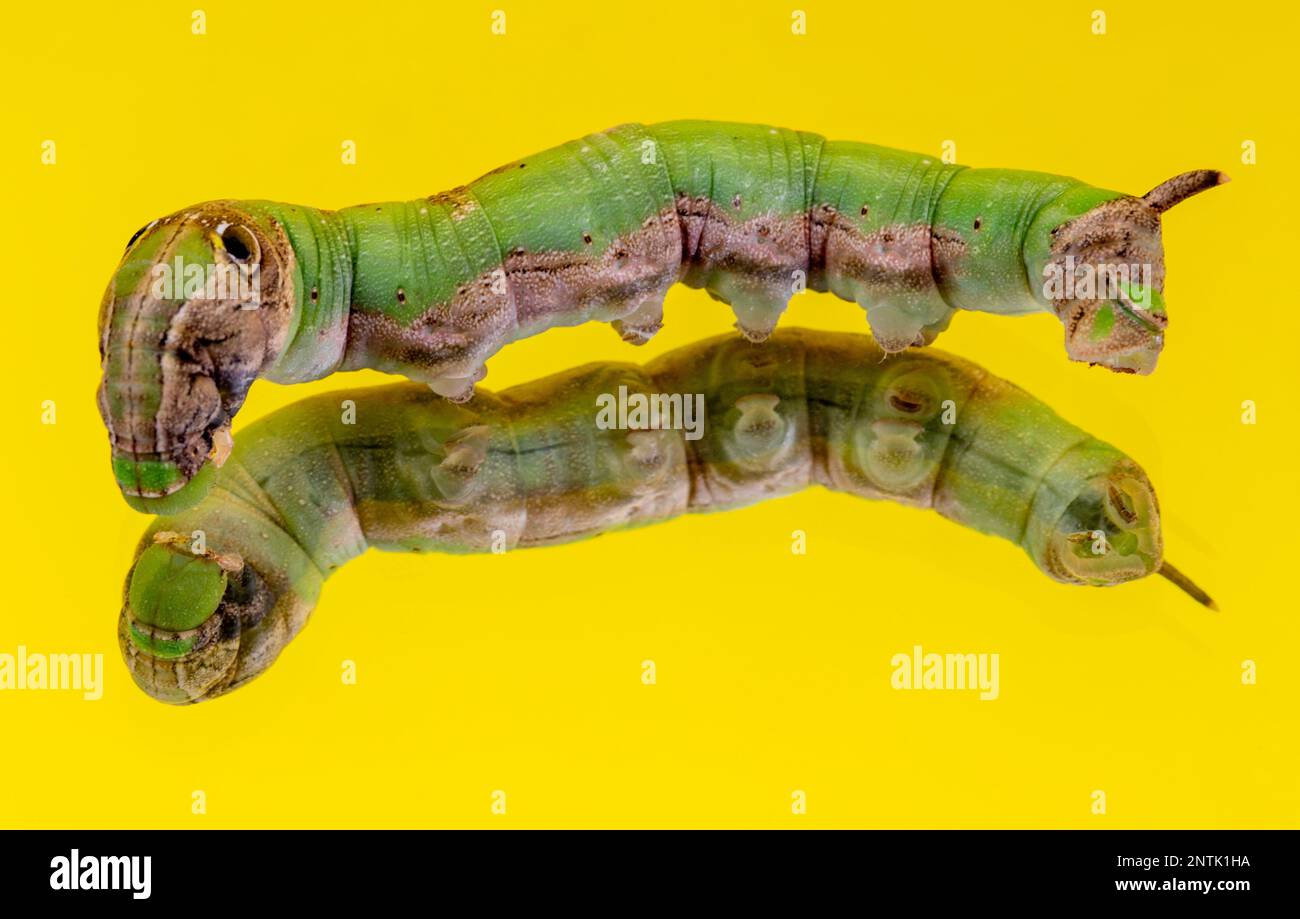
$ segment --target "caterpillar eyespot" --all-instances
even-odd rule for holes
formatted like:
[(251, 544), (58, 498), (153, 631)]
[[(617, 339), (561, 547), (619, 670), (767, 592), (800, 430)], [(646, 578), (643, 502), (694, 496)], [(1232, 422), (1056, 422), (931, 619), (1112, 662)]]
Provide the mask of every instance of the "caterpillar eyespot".
[[(1126, 455), (1064, 421), (1031, 395), (966, 361), (931, 350), (891, 359), (866, 336), (789, 330), (773, 335), (757, 368), (752, 345), (728, 335), (668, 353), (640, 369), (596, 364), (454, 406), (419, 384), (405, 383), (346, 393), (358, 405), (355, 427), (333, 423), (341, 393), (314, 396), (276, 412), (243, 431), (228, 484), (223, 470), (210, 499), (178, 515), (155, 520), (140, 543), (119, 622), (119, 644), (136, 684), (162, 702), (189, 703), (222, 695), (262, 673), (307, 622), (326, 576), (373, 546), (416, 552), (487, 552), (564, 542), (699, 511), (736, 508), (818, 484), (849, 494), (929, 508), (964, 526), (1017, 543), (1046, 576), (1074, 585), (1113, 585), (1160, 572), (1206, 604), (1209, 598), (1164, 561), (1158, 502), (1144, 472)], [(618, 387), (669, 406), (657, 429), (603, 427), (596, 407)], [(955, 426), (902, 410), (888, 398), (903, 390), (954, 400), (963, 407)], [(267, 499), (256, 507), (232, 498), (251, 475)], [(196, 562), (184, 533), (205, 532), (207, 555)]]
[[(661, 327), (663, 295), (675, 282), (697, 287), (732, 307), (740, 333), (754, 343), (768, 338), (795, 292), (823, 290), (862, 307), (877, 343), (889, 353), (932, 342), (958, 310), (1005, 314), (1050, 311), (1063, 321), (1069, 358), (1126, 372), (1150, 373), (1164, 343), (1165, 308), (1053, 289), (1043, 279), (1133, 263), (1145, 276), (1131, 287), (1155, 304), (1165, 284), (1160, 219), (1177, 202), (1227, 180), (1213, 169), (1184, 173), (1139, 196), (1095, 189), (1075, 179), (1041, 173), (968, 168), (898, 151), (767, 126), (672, 122), (619, 126), (491, 171), (467, 186), (415, 200), (326, 211), (265, 201), (215, 201), (185, 209), (148, 225), (129, 248), (147, 258), (124, 257), (104, 296), (100, 331), (103, 377), (98, 404), (110, 436), (115, 477), (130, 504), (152, 513), (196, 502), (213, 432), (237, 414), (254, 378), (295, 384), (362, 367), (399, 374), (465, 401), (490, 356), (515, 339), (591, 319), (609, 322), (626, 341), (643, 344)], [(151, 271), (206, 244), (240, 265), (258, 265), (257, 309), (230, 309), (232, 300), (150, 296)], [(896, 201), (896, 217), (867, 223), (869, 201)], [(391, 278), (413, 276), (400, 295), (394, 299)], [(170, 359), (202, 349), (200, 363)], [(1025, 201), (1036, 202), (1031, 221), (1021, 213)], [(203, 242), (219, 226), (219, 242)]]
[(260, 253), (260, 246), (254, 234), (243, 226), (231, 225), (221, 229), (220, 238), (225, 252), (232, 258), (238, 262), (256, 262)]

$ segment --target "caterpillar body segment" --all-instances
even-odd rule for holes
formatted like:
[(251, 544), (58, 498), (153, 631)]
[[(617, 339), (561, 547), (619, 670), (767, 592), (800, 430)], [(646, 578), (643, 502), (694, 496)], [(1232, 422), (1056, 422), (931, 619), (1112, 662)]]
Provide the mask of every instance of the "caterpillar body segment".
[(396, 551), (466, 553), (549, 545), (701, 511), (726, 510), (818, 485), (858, 496), (904, 502), (1022, 546), (1042, 573), (1070, 584), (1110, 585), (1142, 577), (1162, 568), (1159, 508), (1148, 479), (1131, 459), (1066, 422), (1029, 394), (965, 361), (929, 349), (889, 357), (866, 336), (784, 330), (759, 347), (731, 335), (672, 352), (646, 366), (595, 364), (458, 405), (412, 383), (310, 397), (249, 427), (202, 503), (152, 523), (139, 547), (119, 623), (122, 652), (138, 684), (164, 702), (193, 702), (228, 691), (262, 672), (305, 623), (329, 574), (370, 547)]
[[(210, 478), (188, 485), (221, 448), (249, 386), (259, 375), (285, 384), (317, 379), (337, 370), (372, 368), (418, 380), (454, 401), (468, 400), (489, 356), (509, 342), (557, 326), (605, 320), (631, 343), (645, 342), (661, 327), (663, 295), (676, 282), (702, 288), (733, 307), (739, 329), (753, 342), (769, 337), (793, 293), (808, 287), (861, 304), (880, 347), (891, 353), (932, 341), (958, 310), (1013, 314), (1049, 310), (1062, 318), (1070, 358), (1142, 374), (1153, 369), (1166, 327), (1160, 214), (1178, 201), (1225, 178), (1209, 169), (1173, 178), (1142, 198), (1099, 189), (1069, 178), (1024, 171), (964, 168), (930, 157), (779, 128), (710, 122), (674, 122), (654, 126), (624, 125), (510, 163), (465, 186), (425, 198), (328, 211), (264, 201), (210, 201), (153, 222), (133, 238), (101, 304), (101, 412), (109, 429), (115, 475), (125, 497), (140, 509), (162, 513), (199, 499)], [(1074, 279), (1132, 265), (1140, 277), (1120, 279), (1103, 295)], [(208, 277), (233, 278), (233, 284), (189, 283)]]

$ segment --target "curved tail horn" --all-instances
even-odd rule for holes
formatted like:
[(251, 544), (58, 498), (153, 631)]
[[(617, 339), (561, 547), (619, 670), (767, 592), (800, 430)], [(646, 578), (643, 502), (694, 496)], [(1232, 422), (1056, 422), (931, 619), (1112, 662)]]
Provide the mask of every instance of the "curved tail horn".
[(1195, 600), (1211, 610), (1218, 611), (1219, 607), (1207, 593), (1193, 582), (1184, 574), (1166, 561), (1163, 561), (1157, 572)]
[(1195, 170), (1178, 175), (1163, 182), (1145, 194), (1142, 199), (1158, 212), (1162, 213), (1191, 196), (1229, 181), (1229, 177), (1224, 173), (1214, 170)]

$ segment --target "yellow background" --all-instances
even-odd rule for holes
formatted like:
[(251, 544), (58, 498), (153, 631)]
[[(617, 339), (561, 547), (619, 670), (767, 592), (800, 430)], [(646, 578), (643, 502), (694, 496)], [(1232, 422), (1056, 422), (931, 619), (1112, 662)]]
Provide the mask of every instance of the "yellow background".
[[(1295, 12), (1224, 3), (782, 3), (411, 3), (23, 4), (7, 13), (3, 41), (3, 389), (4, 582), (0, 652), (103, 652), (105, 698), (87, 703), (74, 693), (0, 692), (0, 826), (764, 826), (1251, 827), (1300, 825), (1297, 641), (1296, 195)], [(1067, 363), (1056, 319), (959, 315), (938, 344), (1024, 386), (1078, 425), (1130, 452), (1152, 475), (1165, 509), (1167, 554), (1215, 595), (1223, 612), (1210, 614), (1157, 578), (1103, 591), (1047, 581), (1020, 550), (925, 512), (818, 491), (565, 547), (469, 558), (366, 555), (330, 580), (311, 624), (264, 677), (219, 701), (178, 709), (153, 702), (131, 684), (114, 641), (122, 581), (144, 521), (118, 497), (96, 406), (96, 304), (130, 234), (152, 218), (205, 198), (264, 197), (330, 207), (428, 194), (466, 181), (505, 161), (616, 123), (684, 117), (766, 122), (936, 154), (952, 139), (960, 163), (1050, 170), (1138, 194), (1183, 169), (1223, 167), (1234, 182), (1175, 209), (1165, 220), (1171, 325), (1158, 373), (1143, 379)], [(637, 351), (602, 324), (550, 332), (509, 347), (489, 363), (488, 388), (501, 388), (592, 360), (643, 360), (731, 327), (729, 309), (680, 286), (668, 296), (665, 330)], [(890, 689), (890, 657), (918, 644), (927, 650), (1000, 653), (1001, 698)], [(825, 295), (797, 297), (783, 324), (866, 333), (860, 309)], [(257, 383), (234, 429), (314, 391), (387, 381), (363, 372), (294, 388)], [(790, 553), (792, 530), (807, 531), (808, 555)], [(206, 11), (207, 35), (191, 35), (192, 8)], [(1245, 659), (1258, 662), (1258, 686), (1241, 685)], [(807, 35), (791, 34), (793, 8), (807, 11)], [(508, 792), (506, 815), (489, 813), (493, 790)], [(492, 9), (506, 11), (507, 34), (490, 34)], [(341, 683), (342, 660), (358, 663), (358, 685)], [(791, 815), (793, 790), (807, 791), (808, 814)], [(1093, 7), (1107, 12), (1106, 35), (1091, 34)], [(1106, 815), (1090, 813), (1092, 790), (1107, 792)], [(1245, 399), (1257, 401), (1258, 424), (1240, 423)], [(345, 139), (357, 142), (357, 165), (340, 164)], [(206, 791), (208, 814), (191, 814), (193, 790)], [(644, 659), (657, 662), (657, 685), (641, 684)], [(42, 401), (56, 401), (57, 424), (41, 424)], [(1258, 165), (1242, 165), (1244, 140), (1257, 143)], [(57, 143), (57, 164), (39, 162), (45, 139)]]

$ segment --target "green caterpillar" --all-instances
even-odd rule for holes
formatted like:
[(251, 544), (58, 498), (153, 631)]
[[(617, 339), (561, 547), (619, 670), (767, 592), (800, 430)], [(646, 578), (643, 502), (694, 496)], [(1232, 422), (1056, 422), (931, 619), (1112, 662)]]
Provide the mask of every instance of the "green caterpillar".
[[(261, 201), (205, 203), (155, 221), (134, 235), (101, 304), (99, 327), (103, 377), (98, 403), (110, 435), (115, 476), (124, 495), (137, 509), (164, 513), (198, 501), (230, 446), (229, 426), (255, 377), (290, 383), (319, 379), (337, 370), (372, 368), (421, 381), (455, 401), (469, 398), (488, 358), (506, 343), (557, 326), (607, 320), (631, 343), (645, 342), (660, 328), (664, 293), (678, 280), (730, 304), (745, 337), (758, 342), (771, 333), (792, 294), (804, 286), (862, 304), (877, 342), (888, 353), (931, 342), (958, 309), (1008, 314), (1050, 310), (1062, 319), (1070, 358), (1143, 374), (1153, 369), (1166, 325), (1160, 213), (1226, 177), (1210, 169), (1179, 175), (1139, 198), (1042, 173), (961, 167), (924, 156), (783, 129), (708, 122), (675, 123), (621, 126), (503, 166), (465, 187), (409, 202), (363, 205), (335, 212)], [(1103, 290), (1074, 281), (1097, 275), (1115, 281)], [(1140, 277), (1116, 275), (1131, 264)]]
[(891, 358), (865, 336), (786, 330), (758, 349), (731, 335), (679, 349), (641, 368), (624, 364), (594, 364), (463, 404), (453, 404), (415, 383), (313, 396), (251, 425), (200, 505), (152, 523), (139, 545), (118, 624), (123, 655), (138, 685), (159, 700), (186, 704), (228, 692), (264, 671), (305, 624), (327, 576), (366, 550), (472, 552), (554, 544), (698, 511), (732, 508), (814, 486), (931, 508), (960, 524), (1018, 543), (1047, 576), (1070, 584), (1111, 585), (1160, 572), (1209, 606), (1210, 598), (1163, 561), (1159, 507), (1145, 473), (1127, 456), (1067, 423), (1031, 395), (963, 360), (928, 350)]

